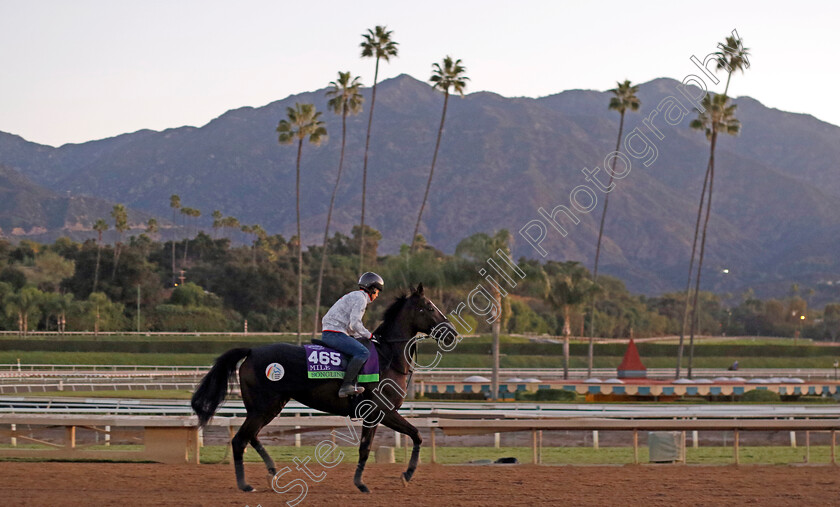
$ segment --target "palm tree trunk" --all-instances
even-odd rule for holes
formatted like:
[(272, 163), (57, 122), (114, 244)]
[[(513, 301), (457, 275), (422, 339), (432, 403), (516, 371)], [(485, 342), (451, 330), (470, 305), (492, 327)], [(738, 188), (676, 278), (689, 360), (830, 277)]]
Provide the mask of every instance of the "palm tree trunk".
[(96, 263), (95, 268), (95, 275), (92, 292), (96, 292), (98, 283), (99, 275), (100, 264), (101, 248), (101, 234), (98, 243)]
[(184, 250), (184, 254), (182, 266), (182, 269), (186, 267), (187, 265), (188, 245), (190, 232), (188, 226), (187, 221), (185, 216), (184, 221), (184, 223), (186, 232), (186, 236), (184, 241), (185, 245)]
[[(604, 196), (604, 206), (600, 223), (599, 232), (597, 242), (595, 259), (593, 271), (593, 284), (597, 286), (600, 251), (608, 205), (609, 191)], [(595, 295), (593, 292), (590, 310), (590, 322), (588, 352), (588, 366), (587, 377), (591, 376), (593, 366), (594, 350), (595, 316)], [(625, 115), (625, 111), (621, 111), (620, 118), (620, 126), (615, 151), (619, 153)], [(612, 163), (612, 169), (607, 187), (608, 190), (614, 182), (615, 165), (618, 159), (614, 157)]]
[(297, 255), (298, 261), (298, 290), (297, 335), (297, 344), (301, 346), (302, 340), (301, 336), (302, 330), (302, 244), (300, 220), (300, 164), (303, 140), (302, 137), (299, 141), (296, 165), (296, 219), (297, 227), (298, 249)]
[(564, 375), (564, 379), (568, 379), (569, 373), (570, 347), (570, 336), (571, 332), (570, 321), (570, 309), (569, 305), (563, 305), (564, 317), (564, 322), (563, 329), (564, 341), (563, 345), (564, 361), (563, 367)]
[(121, 247), (121, 242), (118, 238), (118, 240), (115, 246), (114, 260), (114, 264), (112, 272), (112, 280), (115, 278), (119, 260)]
[(692, 317), (689, 345), (688, 378), (692, 378), (692, 368), (694, 348), (694, 338), (699, 316), (698, 307), (697, 307), (701, 276), (702, 266), (704, 257), (705, 245), (712, 201), (714, 174), (714, 153), (716, 142), (716, 132), (713, 127), (711, 142), (710, 159), (709, 165), (710, 170), (708, 198), (701, 242), (700, 252), (698, 260), (698, 269), (696, 278)]
[(419, 229), (423, 212), (427, 201), (435, 167), (437, 157), (446, 115), (449, 94), (448, 89), (445, 94), (445, 98), (444, 103), (441, 120), (438, 133), (427, 185), (413, 234), (411, 240), (410, 252), (413, 253), (416, 245), (416, 239)]
[(675, 378), (680, 378), (681, 372), (681, 365), (684, 352), (684, 339), (688, 322), (691, 294), (691, 284), (694, 262), (702, 215), (702, 211), (704, 207), (706, 192), (709, 180), (711, 168), (711, 164), (709, 163), (705, 174), (697, 216), (693, 243), (685, 292), (685, 300), (682, 323), (678, 348), (677, 362), (675, 374)]
[(319, 326), (321, 297), (323, 277), (328, 250), (328, 238), (331, 221), (331, 216), (342, 173), (346, 138), (346, 123), (347, 111), (345, 106), (342, 112), (342, 138), (338, 170), (335, 184), (328, 210), (325, 230), (323, 242), (322, 254), (317, 285), (314, 316), (315, 315), (312, 333), (312, 338), (315, 338), (317, 330)]
[(499, 291), (494, 289), (494, 297), (495, 301), (498, 306), (500, 314), (496, 320), (492, 325), (493, 347), (493, 366), (491, 382), (492, 395), (493, 401), (498, 401), (499, 395), (500, 355), (500, 332), (502, 312), (501, 295)]
[(177, 235), (175, 231), (177, 227), (177, 216), (173, 207), (173, 224), (172, 251), (172, 283), (174, 287), (176, 280), (176, 263), (175, 246)]
[(369, 143), (370, 141), (376, 94), (378, 76), (379, 56), (376, 60), (374, 81), (372, 91), (371, 104), (365, 144), (363, 168), (362, 195), (361, 221), (360, 238), (360, 250), (359, 273), (364, 273), (365, 235), (365, 217), (366, 195), (366, 185)]

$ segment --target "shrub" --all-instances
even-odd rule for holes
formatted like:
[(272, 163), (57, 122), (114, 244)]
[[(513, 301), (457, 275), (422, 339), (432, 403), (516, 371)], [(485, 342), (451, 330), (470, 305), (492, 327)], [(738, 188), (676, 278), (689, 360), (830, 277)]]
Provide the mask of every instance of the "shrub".
[(781, 396), (776, 392), (768, 390), (763, 389), (761, 390), (752, 390), (745, 393), (741, 399), (741, 401), (752, 402), (781, 402)]
[(515, 398), (518, 401), (575, 401), (578, 397), (576, 393), (573, 391), (561, 389), (540, 389), (532, 393), (525, 391), (517, 391)]

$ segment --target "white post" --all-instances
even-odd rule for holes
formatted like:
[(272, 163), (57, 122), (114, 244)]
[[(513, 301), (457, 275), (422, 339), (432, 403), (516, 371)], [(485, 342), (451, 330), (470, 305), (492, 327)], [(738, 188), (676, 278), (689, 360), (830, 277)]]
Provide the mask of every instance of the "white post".
[(699, 433), (697, 430), (693, 430), (695, 431), (692, 431), (692, 447), (697, 448), (699, 448)]
[(395, 431), (394, 433), (395, 437), (395, 448), (399, 449), (401, 446), (401, 435), (400, 433)]
[(599, 434), (598, 430), (593, 430), (592, 434), (593, 442), (593, 449), (599, 449)]
[[(17, 441), (16, 437), (12, 436), (11, 439), (11, 445), (14, 447), (18, 446), (17, 445)], [(11, 424), (11, 431), (14, 432), (16, 431), (16, 424)]]
[[(797, 448), (796, 435), (795, 431), (791, 431), (790, 434), (790, 444), (792, 448)], [(790, 416), (789, 420), (793, 420), (795, 418), (791, 417)]]
[(105, 446), (110, 446), (111, 434), (111, 426), (106, 424), (105, 429)]
[(500, 449), (500, 433), (498, 432), (494, 434), (494, 447), (498, 449), (499, 447)]

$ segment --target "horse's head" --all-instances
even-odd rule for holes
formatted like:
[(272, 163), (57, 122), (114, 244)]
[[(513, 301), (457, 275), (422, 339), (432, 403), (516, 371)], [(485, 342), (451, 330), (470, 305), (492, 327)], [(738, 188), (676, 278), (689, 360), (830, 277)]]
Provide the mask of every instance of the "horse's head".
[(451, 347), (457, 338), (457, 333), (454, 327), (443, 313), (430, 299), (425, 296), (422, 282), (416, 288), (412, 288), (411, 292), (406, 301), (404, 311), (411, 326), (413, 334), (421, 333), (430, 335), (442, 343), (444, 347)]

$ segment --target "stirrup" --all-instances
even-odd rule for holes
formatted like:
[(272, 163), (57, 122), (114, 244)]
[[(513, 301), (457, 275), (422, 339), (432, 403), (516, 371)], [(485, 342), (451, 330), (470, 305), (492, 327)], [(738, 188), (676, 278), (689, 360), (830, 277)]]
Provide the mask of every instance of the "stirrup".
[(346, 384), (341, 386), (339, 390), (338, 395), (340, 398), (344, 398), (350, 395), (355, 395), (362, 394), (366, 388), (358, 386), (351, 384)]

